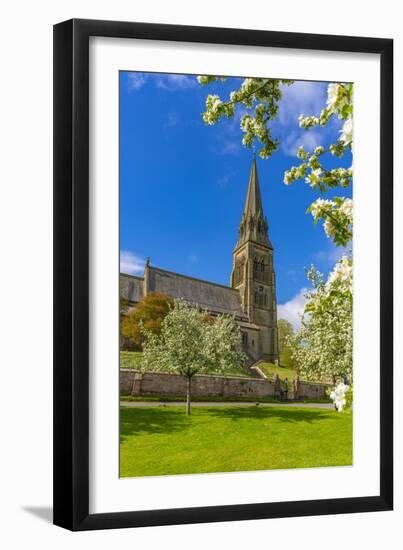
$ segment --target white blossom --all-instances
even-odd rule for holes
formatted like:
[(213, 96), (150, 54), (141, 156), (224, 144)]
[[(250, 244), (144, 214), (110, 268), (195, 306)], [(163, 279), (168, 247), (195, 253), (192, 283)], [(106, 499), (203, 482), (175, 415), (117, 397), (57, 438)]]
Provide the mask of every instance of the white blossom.
[(330, 394), (330, 397), (334, 403), (335, 407), (337, 408), (338, 412), (342, 412), (343, 408), (346, 404), (346, 394), (350, 387), (342, 382), (340, 382), (334, 389)]
[(311, 171), (311, 172), (305, 179), (305, 181), (311, 185), (313, 187), (319, 184), (321, 180), (321, 176), (323, 172), (324, 171), (320, 168), (316, 168), (316, 169)]
[(345, 199), (341, 206), (340, 205), (339, 211), (343, 214), (348, 218), (352, 220), (353, 214), (353, 203), (352, 199)]
[(317, 146), (314, 151), (315, 156), (316, 155), (320, 155), (324, 153), (324, 147), (322, 146)]
[(353, 272), (352, 261), (347, 255), (343, 255), (341, 259), (337, 262), (333, 270), (329, 275), (326, 284), (326, 289), (329, 290), (337, 283), (343, 288), (351, 293), (352, 293), (353, 276)]
[(311, 204), (311, 213), (315, 220), (322, 216), (333, 208), (334, 204), (334, 202), (330, 200), (319, 198)]
[(353, 139), (353, 123), (352, 118), (348, 118), (344, 123), (341, 132), (340, 130), (341, 134), (340, 141), (345, 145), (343, 146), (348, 146), (352, 143)]
[(287, 185), (289, 185), (293, 180), (291, 173), (292, 172), (287, 171), (284, 175), (284, 179), (283, 182)]
[(338, 97), (339, 89), (339, 84), (335, 83), (331, 83), (328, 85), (328, 89), (327, 91), (328, 95), (327, 100), (327, 106), (330, 108), (334, 108), (335, 105)]

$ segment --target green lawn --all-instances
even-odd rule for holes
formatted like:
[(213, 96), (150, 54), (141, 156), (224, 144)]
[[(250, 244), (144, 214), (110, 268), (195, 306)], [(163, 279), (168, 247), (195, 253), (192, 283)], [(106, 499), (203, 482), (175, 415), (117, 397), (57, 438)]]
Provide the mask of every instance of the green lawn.
[(193, 407), (191, 417), (186, 417), (183, 407), (121, 407), (120, 476), (125, 477), (258, 470), (352, 465), (352, 412), (338, 413), (331, 409), (278, 407)]
[(120, 351), (120, 367), (130, 369), (139, 369), (142, 358), (142, 353), (140, 352), (124, 351)]
[(275, 364), (266, 362), (259, 362), (257, 365), (264, 373), (268, 378), (272, 379), (276, 373), (278, 374), (280, 379), (285, 380), (283, 379), (288, 378), (288, 381), (291, 383), (297, 375), (295, 370), (293, 369), (280, 366), (276, 366)]
[[(142, 358), (142, 352), (124, 351), (120, 351), (120, 367), (130, 369), (139, 369)], [(242, 368), (236, 369), (238, 368), (234, 368), (226, 372), (226, 376), (249, 376)]]

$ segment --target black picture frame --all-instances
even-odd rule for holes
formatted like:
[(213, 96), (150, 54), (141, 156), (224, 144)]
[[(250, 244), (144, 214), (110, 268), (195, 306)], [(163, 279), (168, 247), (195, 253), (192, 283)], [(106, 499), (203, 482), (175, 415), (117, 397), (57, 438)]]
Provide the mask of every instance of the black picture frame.
[[(281, 32), (73, 19), (54, 26), (54, 524), (72, 530), (84, 530), (194, 523), (391, 510), (393, 506), (393, 173), (393, 43), (392, 39), (318, 35)], [(262, 503), (93, 514), (89, 512), (89, 237), (89, 40), (92, 36), (302, 49), (379, 54), (381, 59), (380, 187), (381, 240), (380, 335), (380, 490), (377, 496), (269, 503)]]

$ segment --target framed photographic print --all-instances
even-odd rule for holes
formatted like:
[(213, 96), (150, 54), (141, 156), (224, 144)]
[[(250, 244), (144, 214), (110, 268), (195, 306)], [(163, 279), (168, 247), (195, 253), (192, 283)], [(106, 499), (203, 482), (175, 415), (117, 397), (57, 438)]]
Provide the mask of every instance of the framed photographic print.
[(68, 529), (81, 530), (389, 510), (393, 507), (393, 458), (392, 159), (393, 44), (391, 39), (333, 36), (73, 19), (54, 26), (54, 523)]

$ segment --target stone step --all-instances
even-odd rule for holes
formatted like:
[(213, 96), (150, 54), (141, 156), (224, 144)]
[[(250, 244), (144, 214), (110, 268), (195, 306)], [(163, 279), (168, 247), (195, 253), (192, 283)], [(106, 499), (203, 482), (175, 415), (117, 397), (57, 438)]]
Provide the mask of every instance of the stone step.
[(243, 366), (244, 369), (246, 373), (250, 376), (254, 378), (262, 378), (262, 377), (256, 369), (252, 368), (253, 366), (259, 362), (259, 361), (249, 357), (245, 362)]

